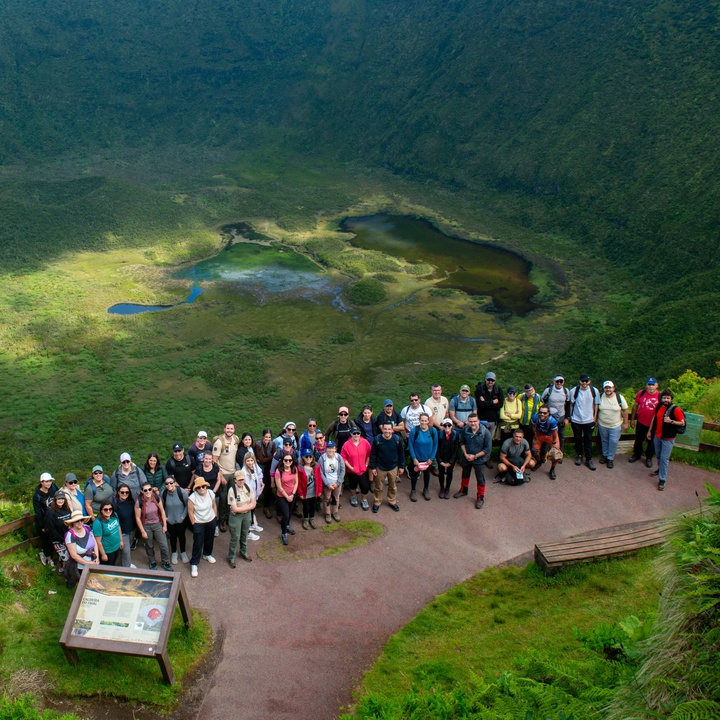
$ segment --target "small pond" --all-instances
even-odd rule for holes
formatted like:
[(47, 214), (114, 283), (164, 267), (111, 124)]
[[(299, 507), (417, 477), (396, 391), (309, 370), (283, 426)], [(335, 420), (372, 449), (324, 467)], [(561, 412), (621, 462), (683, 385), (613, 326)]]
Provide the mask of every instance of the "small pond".
[(530, 281), (529, 274), (532, 264), (513, 252), (444, 234), (427, 221), (404, 216), (377, 214), (369, 216), (345, 218), (341, 224), (341, 230), (353, 234), (351, 244), (360, 248), (377, 250), (410, 262), (423, 262), (435, 266), (444, 278), (436, 286), (461, 290), (470, 295), (491, 296), (499, 309), (522, 315), (538, 307), (531, 299), (538, 290)]

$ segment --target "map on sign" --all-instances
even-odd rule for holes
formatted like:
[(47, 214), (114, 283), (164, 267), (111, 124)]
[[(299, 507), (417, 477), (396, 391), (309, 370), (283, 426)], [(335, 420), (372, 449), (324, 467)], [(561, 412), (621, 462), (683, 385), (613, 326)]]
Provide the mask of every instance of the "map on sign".
[(174, 579), (143, 578), (128, 575), (108, 574), (97, 572), (89, 578), (70, 634), (81, 637), (150, 644), (157, 644), (168, 607), (168, 603)]
[(698, 451), (701, 437), (702, 425), (704, 421), (704, 416), (694, 413), (684, 412), (686, 423), (686, 432), (681, 435), (677, 435), (675, 445), (678, 447)]

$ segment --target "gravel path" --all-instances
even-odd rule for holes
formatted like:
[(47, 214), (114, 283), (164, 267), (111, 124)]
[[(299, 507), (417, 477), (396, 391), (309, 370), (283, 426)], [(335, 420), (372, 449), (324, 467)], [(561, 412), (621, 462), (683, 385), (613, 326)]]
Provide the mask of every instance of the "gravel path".
[[(385, 641), (437, 595), (483, 569), (531, 551), (535, 544), (610, 526), (662, 517), (697, 506), (696, 492), (704, 497), (706, 481), (720, 489), (720, 475), (671, 462), (667, 490), (659, 493), (645, 466), (628, 464), (622, 456), (612, 471), (600, 465), (595, 473), (575, 466), (569, 458), (558, 469), (558, 481), (550, 481), (546, 472), (534, 473), (532, 482), (519, 488), (489, 483), (484, 509), (474, 509), (474, 498), (439, 500), (436, 479), (432, 478), (432, 501), (409, 502), (409, 480), (400, 483), (400, 513), (393, 513), (386, 504), (377, 515), (343, 506), (342, 520), (373, 519), (384, 525), (384, 534), (366, 546), (332, 557), (267, 563), (254, 557), (260, 544), (280, 541), (277, 522), (263, 518), (263, 541), (249, 544), (254, 563), (240, 562), (234, 571), (225, 562), (228, 534), (220, 535), (215, 547), (216, 566), (202, 562), (199, 578), (192, 579), (184, 566), (192, 604), (208, 612), (214, 625), (223, 624), (226, 635), (222, 656), (199, 713), (199, 719), (236, 718), (240, 720), (330, 720), (352, 701), (352, 692), (380, 652)], [(306, 533), (294, 519), (297, 534), (290, 543), (303, 543)], [(456, 468), (455, 488), (459, 486), (459, 472)]]

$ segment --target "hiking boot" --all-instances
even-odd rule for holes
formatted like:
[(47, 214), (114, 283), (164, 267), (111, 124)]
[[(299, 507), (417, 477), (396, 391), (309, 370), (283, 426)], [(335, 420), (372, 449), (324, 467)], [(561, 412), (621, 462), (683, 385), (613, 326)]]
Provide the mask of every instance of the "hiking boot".
[(582, 464), (582, 456), (578, 455), (575, 460), (575, 465), (577, 466), (581, 466)]
[(390, 507), (394, 512), (399, 512), (400, 509), (398, 504), (391, 504)]
[(658, 484), (658, 489), (659, 491), (663, 491), (665, 488), (665, 481), (660, 481)]
[(461, 489), (452, 496), (457, 499), (458, 498), (465, 497), (469, 494), (468, 493), (467, 489), (463, 490)]
[(171, 564), (169, 563), (162, 563), (162, 569), (168, 572), (173, 572), (173, 569)]
[(373, 506), (372, 510), (373, 514), (377, 514), (379, 512), (380, 506), (374, 505)]
[(235, 569), (236, 567), (236, 563), (234, 559), (230, 558), (228, 558), (228, 563), (231, 568)]
[(153, 562), (149, 564), (149, 569), (152, 570), (156, 570), (157, 568), (157, 564), (154, 562)]
[(476, 500), (475, 507), (477, 509), (482, 509), (484, 505), (484, 498), (479, 498)]
[(293, 512), (293, 516), (299, 519), (302, 519), (303, 515), (302, 514), (302, 510), (298, 507), (297, 506)]
[(614, 461), (612, 459), (608, 459), (606, 464), (608, 469), (613, 469), (614, 465)]
[(426, 487), (423, 491), (423, 496), (426, 501), (430, 501), (431, 498), (430, 497), (429, 489), (427, 488)]
[(649, 474), (650, 477), (657, 477), (659, 476), (659, 472), (657, 469)]
[(353, 494), (350, 498), (350, 505), (353, 507), (357, 507), (358, 505), (358, 501), (356, 496), (354, 495)]
[(336, 522), (342, 522), (338, 513), (332, 513), (332, 519)]
[(593, 462), (591, 458), (590, 460), (588, 460), (586, 464), (588, 468), (592, 471), (596, 471), (596, 467)]
[(417, 495), (415, 490), (411, 490), (410, 497), (411, 502), (417, 502)]
[(326, 524), (330, 525), (332, 522), (331, 516), (326, 514), (325, 519)]
[(648, 459), (645, 462), (647, 468), (652, 468), (652, 460)]
[(250, 556), (241, 554), (240, 553), (239, 557), (246, 562), (252, 562), (252, 558)]
[(607, 460), (608, 459), (604, 456), (601, 456), (600, 460), (599, 461), (600, 464), (606, 464)]
[(288, 526), (287, 530), (287, 534), (294, 535), (296, 534), (296, 531)]
[(316, 527), (317, 527), (315, 523), (314, 518), (312, 518), (309, 520), (309, 524), (312, 529), (316, 529)]
[(361, 502), (361, 506), (363, 511), (368, 511), (369, 509), (369, 505), (367, 500), (366, 499), (362, 499)]
[(286, 546), (288, 545), (288, 539), (286, 534), (282, 534), (281, 536), (281, 540), (283, 545)]
[(177, 552), (173, 552), (171, 556), (171, 563), (174, 565), (178, 564), (178, 556)]
[(554, 469), (551, 469), (549, 473), (549, 476), (551, 480), (556, 480), (556, 473)]
[(221, 533), (223, 533), (227, 532), (228, 528), (227, 522), (223, 520), (223, 521), (220, 522), (219, 527)]
[(633, 456), (628, 459), (629, 464), (630, 463), (634, 463), (640, 460), (640, 458), (638, 457)]
[(305, 530), (309, 529), (309, 523), (308, 519), (303, 519), (302, 528)]
[(269, 507), (265, 507), (263, 512), (264, 512), (265, 517), (269, 519), (272, 519), (272, 512)]

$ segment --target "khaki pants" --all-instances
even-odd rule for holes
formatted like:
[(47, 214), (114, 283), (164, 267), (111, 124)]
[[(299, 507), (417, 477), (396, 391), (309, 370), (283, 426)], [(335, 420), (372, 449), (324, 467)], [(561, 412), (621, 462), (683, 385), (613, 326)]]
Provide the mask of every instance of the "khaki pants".
[(323, 486), (323, 510), (326, 517), (331, 515), (331, 513), (339, 514), (339, 512), (341, 485), (339, 485), (333, 490), (327, 486)]
[(388, 483), (387, 500), (390, 505), (396, 504), (397, 492), (398, 467), (388, 471), (377, 469), (377, 474), (373, 479), (373, 483), (374, 505), (378, 507), (381, 505), (383, 492), (384, 482), (386, 478)]

